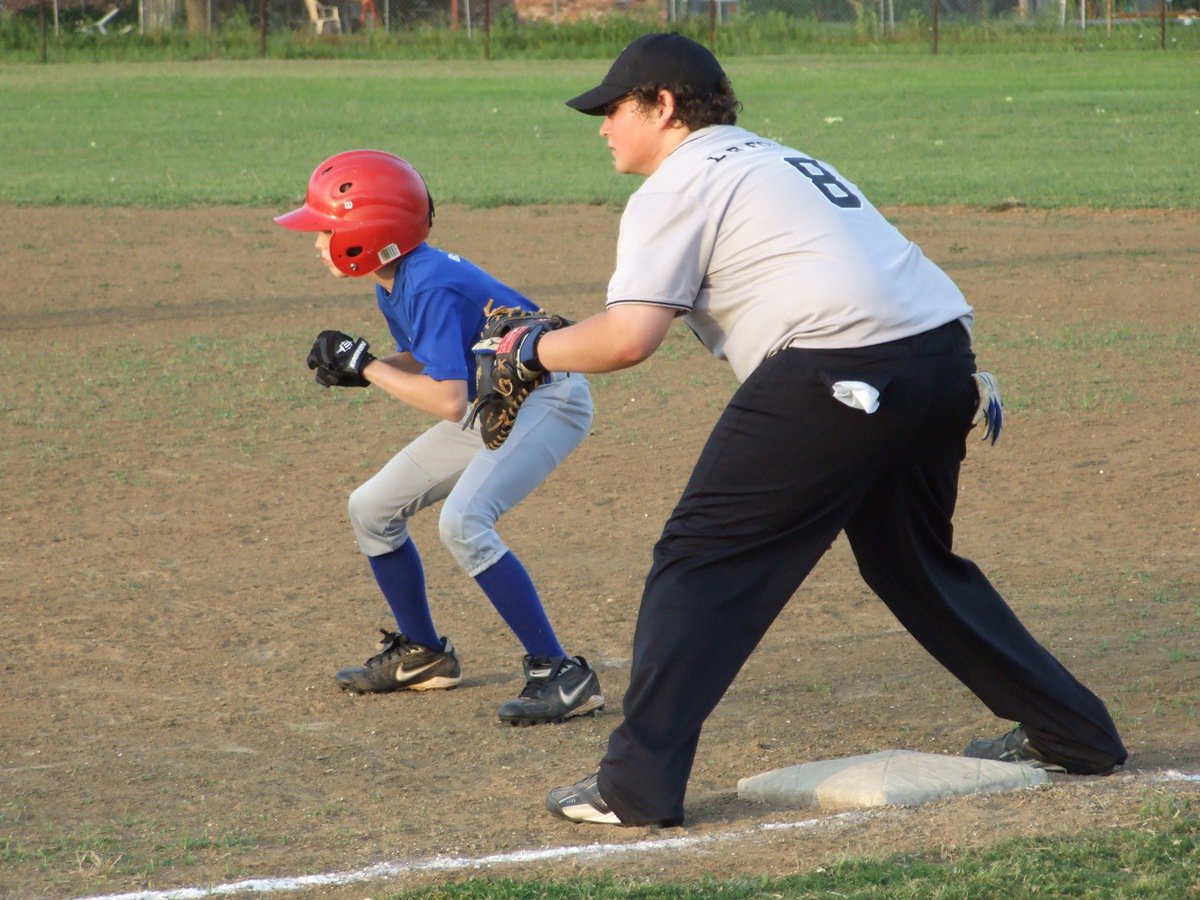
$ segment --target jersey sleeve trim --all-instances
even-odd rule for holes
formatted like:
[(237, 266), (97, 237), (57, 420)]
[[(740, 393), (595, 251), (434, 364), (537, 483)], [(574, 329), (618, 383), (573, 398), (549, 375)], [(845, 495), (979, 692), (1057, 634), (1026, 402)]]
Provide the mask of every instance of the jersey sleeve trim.
[(633, 297), (635, 298), (611, 298), (606, 301), (606, 307), (609, 308), (620, 305), (642, 305), (668, 308), (684, 312), (690, 311), (692, 307), (689, 303), (674, 301), (653, 300)]

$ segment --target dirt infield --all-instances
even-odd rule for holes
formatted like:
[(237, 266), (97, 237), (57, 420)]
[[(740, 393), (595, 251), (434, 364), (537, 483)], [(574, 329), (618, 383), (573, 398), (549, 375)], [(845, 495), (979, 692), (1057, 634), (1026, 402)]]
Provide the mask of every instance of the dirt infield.
[[(303, 365), (311, 335), (328, 326), (386, 339), (366, 287), (325, 277), (306, 238), (273, 227), (269, 211), (240, 208), (164, 211), (6, 208), (10, 234), (0, 258), (0, 343), (9, 362), (0, 401), (3, 552), (0, 556), (0, 896), (56, 898), (346, 871), (392, 862), (391, 879), (294, 891), (288, 896), (360, 898), (435, 880), (609, 872), (654, 881), (807, 871), (846, 854), (958, 850), (1025, 835), (1139, 825), (1145, 805), (1163, 793), (1197, 795), (1196, 782), (1156, 780), (1166, 772), (1200, 772), (1200, 421), (1195, 414), (1200, 213), (890, 209), (887, 213), (961, 284), (976, 309), (979, 362), (999, 374), (1008, 404), (1005, 434), (995, 448), (972, 440), (963, 475), (956, 549), (980, 563), (1036, 635), (1109, 704), (1133, 756), (1123, 772), (1107, 778), (1058, 778), (1047, 788), (836, 818), (739, 802), (737, 778), (796, 762), (896, 748), (955, 754), (972, 737), (1006, 727), (924, 654), (862, 585), (842, 541), (815, 570), (712, 716), (701, 741), (682, 830), (611, 829), (560, 824), (541, 809), (545, 790), (591, 772), (620, 716), (634, 617), (653, 542), (733, 381), (680, 326), (647, 365), (593, 381), (598, 410), (592, 436), (500, 529), (531, 570), (566, 647), (596, 664), (610, 705), (598, 718), (531, 730), (501, 727), (494, 710), (520, 690), (520, 649), (478, 590), (438, 544), (435, 513), (416, 518), (435, 618), (464, 660), (462, 687), (428, 695), (346, 696), (333, 684), (333, 669), (369, 657), (388, 617), (344, 518), (346, 495), (427, 422), (375, 392), (321, 392)], [(603, 208), (466, 210), (440, 209), (435, 239), (486, 266), (555, 311), (579, 318), (600, 307), (612, 259), (618, 212)], [(585, 854), (519, 853), (600, 843), (616, 845)], [(422, 865), (441, 856), (469, 861), (442, 867)], [(816, 817), (820, 825), (765, 829)], [(688, 838), (670, 851), (656, 840)]]

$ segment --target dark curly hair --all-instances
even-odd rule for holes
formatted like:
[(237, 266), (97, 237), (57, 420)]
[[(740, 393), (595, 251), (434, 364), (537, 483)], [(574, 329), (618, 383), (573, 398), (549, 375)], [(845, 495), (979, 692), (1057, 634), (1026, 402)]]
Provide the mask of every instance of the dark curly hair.
[(638, 86), (629, 94), (642, 108), (656, 106), (659, 90), (668, 90), (675, 97), (675, 111), (672, 118), (680, 122), (692, 131), (712, 125), (734, 125), (742, 105), (736, 96), (728, 79), (723, 79), (714, 91), (702, 93), (690, 86), (649, 83)]

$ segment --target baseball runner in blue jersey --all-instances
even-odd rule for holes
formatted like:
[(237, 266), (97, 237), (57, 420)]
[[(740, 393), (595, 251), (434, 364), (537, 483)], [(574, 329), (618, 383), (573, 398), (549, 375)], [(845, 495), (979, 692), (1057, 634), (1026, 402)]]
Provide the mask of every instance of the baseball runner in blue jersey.
[(461, 682), (461, 664), (454, 646), (435, 628), (427, 598), (423, 564), (407, 528), (409, 518), (441, 500), (440, 538), (460, 567), (475, 580), (522, 645), (525, 686), (519, 697), (500, 706), (499, 719), (517, 726), (544, 723), (595, 713), (605, 705), (597, 676), (583, 657), (566, 655), (548, 619), (530, 575), (496, 531), (497, 519), (531, 493), (583, 440), (589, 429), (594, 409), (586, 377), (576, 374), (545, 374), (529, 394), (521, 417), (498, 450), (485, 449), (479, 431), (464, 427), (474, 391), (474, 345), (491, 310), (536, 311), (534, 302), (458, 255), (428, 245), (434, 205), (421, 175), (401, 157), (378, 150), (353, 150), (325, 159), (311, 175), (304, 205), (274, 220), (287, 229), (316, 233), (316, 248), (334, 277), (368, 277), (397, 349), (376, 358), (366, 340), (329, 329), (318, 336), (307, 357), (318, 383), (328, 387), (376, 387), (441, 420), (402, 449), (349, 498), (349, 514), (354, 533), (396, 622), (397, 630), (383, 629), (382, 650), (362, 665), (343, 668), (334, 675), (341, 688), (359, 693), (453, 688)]
[(623, 50), (599, 86), (567, 102), (578, 111), (598, 117), (617, 172), (646, 176), (623, 213), (605, 311), (569, 327), (535, 335), (507, 351), (530, 370), (603, 372), (636, 365), (654, 352), (679, 316), (717, 358), (728, 361), (740, 385), (719, 418), (656, 545), (638, 614), (624, 715), (595, 774), (548, 794), (547, 809), (568, 820), (625, 825), (678, 825), (702, 725), (782, 608), (839, 534), (845, 532), (864, 580), (920, 644), (999, 716), (1022, 724), (1000, 738), (974, 741), (966, 754), (1094, 774), (1122, 765), (1127, 754), (1105, 705), (1031, 636), (977, 566), (952, 552), (952, 519), (967, 435), (977, 420), (995, 437), (1002, 415), (995, 379), (978, 377), (971, 345), (972, 309), (949, 277), (877, 212), (858, 187), (826, 162), (736, 126), (739, 103), (720, 64), (706, 48), (675, 33), (642, 36)]

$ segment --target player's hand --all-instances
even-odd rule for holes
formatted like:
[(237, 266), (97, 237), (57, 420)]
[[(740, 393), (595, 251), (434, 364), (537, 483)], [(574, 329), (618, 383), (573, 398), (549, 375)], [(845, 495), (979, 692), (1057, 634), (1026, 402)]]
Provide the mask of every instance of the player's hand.
[(518, 325), (513, 327), (492, 347), (482, 347), (483, 342), (472, 349), (477, 354), (494, 354), (498, 359), (507, 358), (515, 367), (517, 373), (522, 380), (532, 381), (545, 374), (546, 370), (541, 364), (536, 351), (537, 342), (548, 329), (546, 324)]
[(371, 383), (363, 375), (335, 370), (323, 365), (318, 365), (315, 370), (315, 379), (317, 383), (325, 387), (369, 387)]
[(370, 353), (368, 342), (362, 338), (356, 338), (336, 330), (325, 330), (320, 333), (314, 342), (307, 358), (308, 367), (313, 370), (323, 367), (334, 372), (362, 377), (364, 367), (376, 358)]
[(502, 445), (512, 430), (519, 409), (547, 372), (537, 357), (536, 344), (545, 332), (572, 325), (570, 320), (538, 310), (532, 311), (509, 307), (494, 307), (490, 301), (484, 311), (487, 317), (479, 339), (472, 348), (476, 361), (475, 403), (462, 428), (471, 428), (478, 420), (480, 433), (485, 446), (494, 451)]

